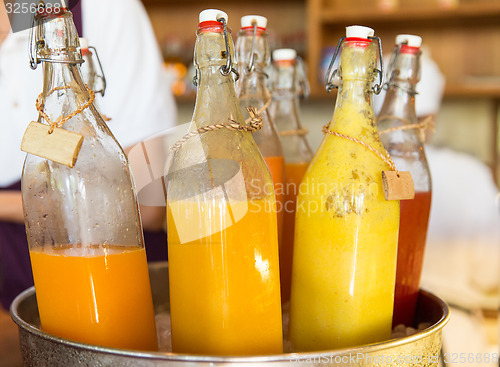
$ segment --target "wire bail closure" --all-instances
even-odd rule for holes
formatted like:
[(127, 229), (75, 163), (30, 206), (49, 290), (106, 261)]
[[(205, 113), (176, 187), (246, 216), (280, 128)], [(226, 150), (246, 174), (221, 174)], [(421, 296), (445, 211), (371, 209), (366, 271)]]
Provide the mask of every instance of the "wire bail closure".
[[(224, 17), (221, 17), (216, 20), (221, 23), (222, 23), (225, 42), (227, 60), (226, 65), (220, 66), (220, 71), (223, 76), (228, 76), (232, 71), (235, 75), (235, 81), (239, 80), (239, 74), (233, 66), (233, 64), (229, 46), (229, 37), (228, 37), (226, 21)], [(198, 86), (199, 76), (199, 70), (197, 66), (195, 69), (195, 74), (192, 81), (193, 85)]]
[(252, 40), (250, 56), (249, 63), (247, 67), (248, 74), (254, 71), (255, 69), (255, 43), (257, 31), (257, 23), (254, 19), (252, 22), (253, 31), (252, 36)]
[[(395, 50), (392, 55), (390, 60), (388, 69), (385, 76), (386, 81), (383, 86), (383, 89), (388, 90), (390, 86), (394, 85), (393, 80), (394, 76), (393, 73), (395, 64), (398, 57), (402, 48), (404, 45), (408, 45), (408, 41), (405, 41), (401, 43), (396, 45)], [(418, 92), (414, 90), (410, 90), (406, 88), (402, 88), (401, 86), (397, 86), (400, 88), (413, 95), (417, 95), (419, 93)]]
[(100, 90), (94, 91), (95, 94), (99, 93), (104, 97), (107, 84), (106, 79), (98, 53), (95, 47), (93, 46), (89, 46), (88, 48), (92, 50), (92, 57), (96, 56), (95, 57), (96, 61), (97, 59), (97, 64), (100, 70), (100, 74), (97, 74), (96, 77), (100, 79), (102, 82), (102, 86)]
[[(334, 84), (333, 80), (335, 76), (338, 72), (338, 69), (332, 70), (342, 45), (346, 38), (344, 35), (339, 41), (336, 47), (334, 54), (330, 63), (328, 69), (326, 76), (326, 90), (328, 93), (333, 89), (338, 88), (338, 85)], [(375, 72), (378, 73), (379, 79), (379, 83), (374, 85), (372, 88), (373, 92), (378, 95), (382, 91), (384, 83), (383, 65), (383, 61), (382, 44), (380, 39), (377, 35), (373, 37), (368, 37), (369, 40), (373, 40), (377, 41), (380, 66), (380, 69), (375, 68)]]
[[(29, 56), (30, 68), (34, 70), (36, 69), (38, 64), (39, 64), (43, 61), (48, 62), (70, 64), (82, 64), (84, 61), (82, 57), (80, 51), (79, 59), (73, 60), (55, 59), (48, 57), (39, 57), (38, 53), (41, 48), (45, 47), (45, 43), (44, 39), (36, 39), (41, 32), (41, 23), (36, 20), (36, 13), (32, 14), (32, 19), (31, 26), (29, 32)], [(99, 65), (102, 71), (101, 65), (99, 60)], [(104, 87), (102, 94), (104, 96)], [(105, 85), (105, 81), (103, 80), (103, 81)], [(101, 74), (104, 76), (104, 73)]]
[(31, 25), (29, 33), (29, 52), (30, 68), (34, 70), (38, 67), (37, 66), (40, 62), (39, 58), (38, 60), (37, 52), (40, 47), (44, 42), (43, 40), (36, 41), (36, 43), (34, 39), (37, 32), (34, 31), (36, 26), (38, 31), (39, 24), (35, 19), (35, 14), (33, 14), (32, 19)]
[(227, 76), (232, 72), (236, 75), (235, 80), (236, 82), (239, 78), (239, 74), (233, 66), (232, 59), (229, 46), (229, 37), (228, 35), (226, 21), (224, 17), (219, 17), (221, 18), (217, 18), (217, 21), (222, 23), (226, 49), (226, 53), (227, 61), (225, 66), (221, 66), (220, 71), (223, 76)]

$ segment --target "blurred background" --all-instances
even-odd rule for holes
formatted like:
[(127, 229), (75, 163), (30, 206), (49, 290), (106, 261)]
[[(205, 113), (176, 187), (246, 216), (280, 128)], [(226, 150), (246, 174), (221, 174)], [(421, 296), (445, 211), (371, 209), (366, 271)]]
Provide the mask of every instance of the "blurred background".
[[(151, 21), (170, 79), (177, 107), (177, 124), (190, 122), (195, 102), (193, 57), (199, 11), (208, 8), (216, 8), (227, 11), (234, 41), (240, 26), (240, 17), (249, 13), (268, 17), (268, 32), (271, 48), (295, 48), (307, 66), (311, 95), (301, 103), (301, 122), (309, 131), (308, 138), (314, 151), (324, 138), (320, 128), (331, 119), (335, 103), (335, 92), (325, 93), (324, 73), (339, 39), (345, 34), (345, 26), (357, 24), (372, 27), (382, 40), (385, 56), (392, 52), (396, 34), (406, 33), (422, 35), (426, 55), (435, 61), (446, 81), (442, 103), (435, 117), (435, 132), (429, 135), (428, 145), (465, 155), (465, 160), (442, 160), (433, 168), (433, 161), (429, 160), (435, 186), (434, 194), (447, 190), (458, 194), (440, 202), (445, 206), (431, 214), (431, 232), (441, 225), (451, 228), (446, 237), (433, 236), (428, 239), (422, 285), (443, 298), (453, 306), (451, 323), (444, 330), (444, 349), (446, 353), (479, 353), (483, 356), (498, 353), (498, 309), (500, 274), (499, 235), (490, 228), (499, 229), (498, 204), (494, 202), (500, 180), (500, 145), (499, 118), (500, 96), (500, 0), (255, 0), (251, 1), (203, 0), (142, 0)], [(0, 366), (20, 366), (19, 347), (14, 326), (5, 311), (0, 319)], [(442, 170), (441, 178), (449, 176), (449, 180), (438, 182), (436, 170)], [(468, 365), (489, 365), (476, 360)], [(478, 231), (465, 229), (464, 222)], [(484, 227), (476, 226), (476, 222), (485, 223)], [(448, 175), (448, 168), (457, 169)], [(456, 227), (457, 233), (449, 235)]]
[(194, 90), (191, 82), (192, 74), (192, 57), (199, 11), (209, 7), (222, 9), (229, 14), (229, 26), (233, 28), (233, 38), (236, 38), (240, 17), (247, 14), (259, 14), (268, 17), (268, 31), (272, 49), (284, 47), (295, 48), (306, 61), (312, 93), (308, 101), (302, 104), (302, 122), (310, 131), (309, 138), (314, 149), (318, 146), (322, 138), (320, 127), (330, 119), (334, 108), (335, 95), (324, 92), (323, 66), (330, 61), (332, 53), (339, 39), (345, 32), (345, 26), (355, 24), (371, 26), (382, 40), (385, 54), (389, 54), (393, 47), (395, 36), (400, 33), (418, 34), (423, 38), (426, 51), (438, 65), (446, 80), (444, 99), (436, 121), (436, 129), (429, 142), (434, 145), (446, 146), (475, 156), (491, 168), (497, 181), (499, 177), (499, 160), (498, 111), (500, 95), (500, 1), (496, 0), (283, 0), (242, 2), (191, 0), (143, 0), (150, 18), (167, 66), (176, 79), (173, 85), (174, 92), (177, 96), (179, 122), (190, 121), (194, 100)]

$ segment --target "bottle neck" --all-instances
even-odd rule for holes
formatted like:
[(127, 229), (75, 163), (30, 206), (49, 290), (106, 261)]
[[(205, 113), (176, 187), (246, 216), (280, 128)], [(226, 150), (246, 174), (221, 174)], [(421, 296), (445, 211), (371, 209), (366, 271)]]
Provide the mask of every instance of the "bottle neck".
[(54, 122), (61, 115), (65, 116), (80, 108), (91, 98), (83, 81), (79, 64), (75, 63), (43, 62), (44, 79), (43, 84), (44, 110)]
[(254, 70), (253, 72), (249, 72), (244, 68), (240, 72), (240, 80), (238, 83), (238, 94), (241, 101), (244, 105), (251, 105), (254, 107), (258, 108), (265, 104), (270, 98), (271, 94), (267, 86), (267, 76), (262, 72)]
[(389, 80), (389, 86), (379, 116), (395, 116), (403, 119), (408, 123), (416, 123), (417, 119), (416, 115), (415, 106), (416, 85), (419, 79), (419, 75), (420, 69), (419, 65), (420, 61), (418, 52), (409, 54), (404, 53), (400, 53), (394, 63), (394, 67)]
[(273, 101), (271, 105), (271, 115), (272, 115), (279, 131), (293, 130), (297, 130), (302, 128), (300, 124), (299, 115), (299, 99), (297, 94), (293, 93), (289, 90), (277, 91), (273, 91)]
[(336, 104), (333, 119), (334, 123), (330, 125), (330, 129), (340, 132), (365, 135), (364, 131), (367, 129), (376, 133), (374, 122), (374, 114), (372, 104), (373, 94), (372, 85), (376, 63), (376, 46), (370, 42), (362, 41), (349, 42), (346, 40), (343, 45), (340, 63), (340, 80)]
[(405, 87), (400, 87), (396, 84), (392, 84), (388, 89), (382, 106), (379, 115), (379, 119), (382, 119), (386, 116), (395, 116), (400, 118), (407, 124), (412, 124), (417, 122), (417, 119), (415, 107), (415, 92), (413, 92), (409, 89)]
[[(227, 62), (226, 37), (224, 34), (222, 24), (202, 26), (203, 22), (198, 29), (194, 55), (194, 59), (198, 72), (198, 86), (195, 107), (190, 128), (192, 130), (203, 126), (212, 125), (218, 123), (226, 123), (230, 120), (243, 124), (244, 120), (240, 108), (235, 88), (235, 77), (233, 71), (226, 75), (221, 74), (221, 68), (225, 67)], [(227, 36), (227, 40), (229, 47), (229, 54), (233, 55), (233, 45), (232, 38), (228, 29)]]
[(235, 89), (233, 72), (225, 76), (220, 72), (220, 65), (213, 65), (199, 68), (198, 88), (197, 93), (195, 107), (192, 120), (193, 125), (191, 129), (214, 124), (222, 122), (226, 124), (230, 120), (241, 123), (244, 123), (237, 97)]

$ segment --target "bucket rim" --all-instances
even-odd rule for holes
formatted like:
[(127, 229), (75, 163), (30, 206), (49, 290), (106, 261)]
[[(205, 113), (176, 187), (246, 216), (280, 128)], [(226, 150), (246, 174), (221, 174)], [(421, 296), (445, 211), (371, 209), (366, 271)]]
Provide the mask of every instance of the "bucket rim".
[(439, 331), (449, 322), (450, 312), (447, 303), (430, 292), (421, 289), (418, 294), (435, 303), (441, 310), (442, 314), (439, 320), (427, 328), (412, 335), (380, 342), (358, 346), (351, 348), (287, 353), (267, 355), (237, 356), (227, 356), (199, 355), (164, 352), (143, 351), (105, 347), (68, 340), (45, 332), (24, 320), (19, 315), (19, 307), (28, 297), (36, 296), (34, 286), (19, 294), (14, 300), (10, 308), (10, 314), (13, 321), (23, 330), (45, 340), (72, 348), (83, 349), (88, 351), (136, 358), (155, 359), (184, 362), (237, 363), (280, 362), (298, 359), (304, 360), (310, 358), (334, 357), (348, 354), (371, 353), (403, 346), (425, 338)]

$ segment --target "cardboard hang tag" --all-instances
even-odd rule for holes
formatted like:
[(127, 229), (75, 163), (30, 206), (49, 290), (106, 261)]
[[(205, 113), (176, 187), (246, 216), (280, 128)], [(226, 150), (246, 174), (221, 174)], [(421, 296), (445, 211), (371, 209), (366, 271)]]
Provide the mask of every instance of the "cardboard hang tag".
[(79, 134), (65, 130), (61, 128), (56, 128), (49, 135), (50, 126), (37, 122), (32, 121), (24, 133), (21, 145), (21, 150), (28, 153), (66, 165), (72, 168), (75, 164), (83, 141), (83, 136)]
[(384, 195), (386, 200), (405, 200), (414, 199), (415, 194), (414, 185), (410, 172), (382, 171), (382, 179)]

